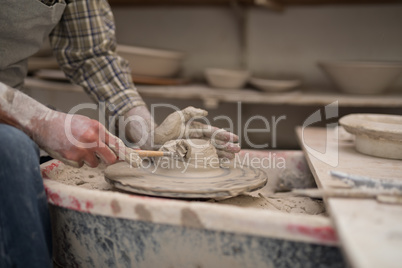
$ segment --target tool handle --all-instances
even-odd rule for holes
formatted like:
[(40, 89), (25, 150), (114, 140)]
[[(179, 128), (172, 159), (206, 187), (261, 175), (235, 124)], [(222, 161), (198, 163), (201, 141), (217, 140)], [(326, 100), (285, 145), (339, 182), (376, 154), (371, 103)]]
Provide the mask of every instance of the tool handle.
[(160, 151), (142, 150), (135, 150), (136, 154), (137, 152), (140, 157), (155, 157), (172, 156), (173, 154), (174, 153)]
[[(123, 141), (109, 132), (106, 133), (116, 140), (119, 145), (119, 147), (125, 148), (124, 152), (125, 150), (124, 160), (131, 165), (135, 164), (134, 163), (133, 160), (135, 160), (135, 155), (132, 155), (133, 153), (138, 155), (138, 157), (157, 157), (170, 156), (174, 156), (174, 153), (170, 152), (157, 151), (145, 150), (135, 150), (129, 147), (126, 147)], [(119, 152), (117, 147), (113, 144), (108, 144), (109, 148), (117, 155), (119, 155)], [(137, 166), (141, 160), (138, 158), (135, 165)]]

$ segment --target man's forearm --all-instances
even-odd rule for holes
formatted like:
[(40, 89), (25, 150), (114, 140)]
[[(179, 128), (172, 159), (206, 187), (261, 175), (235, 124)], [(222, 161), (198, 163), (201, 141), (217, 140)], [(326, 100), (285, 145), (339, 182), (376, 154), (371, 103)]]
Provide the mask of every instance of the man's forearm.
[(50, 41), (52, 48), (61, 68), (74, 83), (82, 86), (91, 97), (97, 101), (105, 103), (105, 112), (106, 124), (113, 133), (114, 123), (118, 117), (127, 113), (134, 107), (146, 105), (145, 104), (132, 82), (131, 71), (128, 65), (128, 62), (119, 56), (116, 51), (116, 44), (114, 19), (110, 6), (106, 0), (89, 1), (87, 0), (79, 0), (75, 1), (67, 1), (67, 5), (62, 18), (50, 35)]
[(28, 96), (23, 93), (0, 82), (0, 110), (1, 122), (11, 125), (20, 129), (30, 136), (34, 136), (33, 129), (36, 121), (40, 120), (45, 119), (50, 109)]

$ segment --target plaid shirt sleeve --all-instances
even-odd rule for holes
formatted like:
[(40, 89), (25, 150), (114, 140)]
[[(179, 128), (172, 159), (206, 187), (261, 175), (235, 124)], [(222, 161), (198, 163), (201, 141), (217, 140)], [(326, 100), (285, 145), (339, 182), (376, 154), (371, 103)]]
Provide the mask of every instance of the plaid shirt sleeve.
[(131, 72), (127, 61), (117, 55), (116, 50), (115, 27), (113, 15), (110, 6), (106, 0), (66, 0), (67, 5), (60, 22), (54, 29), (50, 35), (50, 41), (60, 66), (70, 80), (84, 88), (87, 93), (96, 101), (105, 104), (106, 117), (106, 124), (114, 127), (118, 116), (123, 115), (135, 106), (145, 105), (132, 82)]

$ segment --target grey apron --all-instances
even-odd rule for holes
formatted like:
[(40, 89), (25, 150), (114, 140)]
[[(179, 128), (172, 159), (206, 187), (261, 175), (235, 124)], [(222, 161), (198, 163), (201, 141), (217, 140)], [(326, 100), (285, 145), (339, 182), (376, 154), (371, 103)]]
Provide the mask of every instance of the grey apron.
[(43, 3), (39, 0), (0, 0), (0, 82), (15, 88), (22, 88), (24, 78), (27, 74), (27, 58), (35, 53), (39, 50), (45, 39), (60, 20), (66, 5), (64, 0), (56, 1), (56, 3), (50, 6)]

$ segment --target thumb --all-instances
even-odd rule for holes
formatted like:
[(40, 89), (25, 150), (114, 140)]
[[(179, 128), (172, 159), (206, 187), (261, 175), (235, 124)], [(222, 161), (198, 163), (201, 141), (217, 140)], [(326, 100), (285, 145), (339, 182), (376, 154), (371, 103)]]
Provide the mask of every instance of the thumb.
[(126, 147), (123, 141), (119, 138), (111, 133), (107, 130), (105, 128), (105, 139), (104, 141), (105, 143), (118, 158), (123, 160), (125, 159), (126, 151)]
[(181, 112), (184, 117), (185, 122), (193, 118), (195, 118), (195, 119), (204, 117), (208, 115), (208, 112), (205, 110), (197, 108), (195, 108), (191, 106), (189, 106), (181, 111)]
[(110, 149), (114, 152), (119, 159), (125, 161), (133, 167), (137, 167), (141, 164), (142, 160), (136, 151), (126, 146), (122, 140), (109, 132), (109, 131), (105, 130), (106, 132), (105, 138), (105, 142)]

